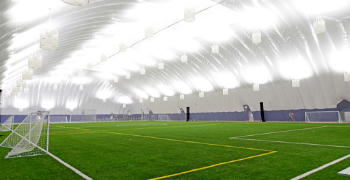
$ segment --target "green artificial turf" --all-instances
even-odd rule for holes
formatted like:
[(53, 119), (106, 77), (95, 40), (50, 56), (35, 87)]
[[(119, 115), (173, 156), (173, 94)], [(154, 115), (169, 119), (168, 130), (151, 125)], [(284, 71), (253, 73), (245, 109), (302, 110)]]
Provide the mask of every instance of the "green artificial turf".
[[(126, 180), (149, 179), (176, 174), (166, 179), (290, 179), (311, 170), (344, 156), (350, 154), (350, 148), (343, 148), (305, 145), (301, 144), (288, 144), (272, 142), (250, 141), (239, 139), (230, 139), (230, 137), (244, 136), (254, 134), (327, 126), (328, 127), (246, 137), (244, 138), (273, 141), (281, 141), (343, 146), (350, 146), (350, 124), (316, 124), (294, 123), (264, 123), (210, 122), (141, 122), (116, 122), (92, 123), (50, 124), (50, 152), (55, 155), (93, 179), (119, 179)], [(48, 155), (7, 159), (0, 158), (0, 179), (82, 179), (72, 171), (59, 163)], [(304, 179), (349, 179), (337, 175), (338, 172), (350, 166), (350, 158), (311, 175)], [(0, 157), (4, 157), (10, 149), (0, 148)], [(9, 133), (0, 131), (0, 141), (4, 140)], [(190, 170), (197, 170), (192, 172), (176, 175)], [(211, 167), (210, 166), (225, 162), (231, 162)]]

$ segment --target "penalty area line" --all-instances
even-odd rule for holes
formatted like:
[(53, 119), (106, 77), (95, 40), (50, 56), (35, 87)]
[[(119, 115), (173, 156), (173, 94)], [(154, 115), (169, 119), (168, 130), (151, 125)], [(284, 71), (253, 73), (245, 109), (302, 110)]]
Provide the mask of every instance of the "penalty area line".
[(255, 134), (243, 136), (231, 137), (229, 138), (231, 139), (238, 138), (249, 137), (253, 136), (266, 135), (279, 133), (283, 133), (296, 131), (309, 130), (311, 129), (324, 128), (328, 126), (321, 126), (319, 127), (306, 128), (300, 129), (295, 129), (282, 131), (272, 132), (265, 133), (259, 134)]

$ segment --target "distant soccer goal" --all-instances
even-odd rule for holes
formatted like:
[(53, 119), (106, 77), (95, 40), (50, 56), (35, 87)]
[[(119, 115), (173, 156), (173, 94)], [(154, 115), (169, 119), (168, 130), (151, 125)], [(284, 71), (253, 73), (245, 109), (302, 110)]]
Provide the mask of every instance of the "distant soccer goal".
[(67, 116), (52, 115), (50, 117), (50, 123), (67, 123), (68, 121), (68, 120)]
[(158, 115), (158, 121), (170, 121), (170, 119), (168, 115)]
[(339, 111), (316, 111), (314, 112), (305, 112), (305, 122), (308, 123), (342, 123), (342, 120)]
[(0, 128), (0, 132), (4, 132), (13, 130), (14, 116), (10, 116), (5, 122), (1, 124)]
[(27, 116), (17, 127), (0, 145), (2, 147), (10, 148), (12, 149), (4, 158), (10, 158), (32, 156), (44, 154), (48, 151), (48, 138), (49, 118), (50, 120), (49, 112), (35, 112), (37, 113), (32, 113)]

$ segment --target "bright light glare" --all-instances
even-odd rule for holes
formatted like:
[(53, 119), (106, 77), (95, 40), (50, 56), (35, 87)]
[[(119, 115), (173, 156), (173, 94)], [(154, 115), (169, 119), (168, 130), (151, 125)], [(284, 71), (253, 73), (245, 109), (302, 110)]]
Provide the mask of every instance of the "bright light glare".
[(159, 85), (158, 88), (163, 95), (168, 96), (173, 96), (174, 95), (174, 91), (170, 88), (164, 85)]
[(112, 91), (108, 89), (103, 89), (105, 90), (101, 90), (101, 91), (97, 93), (97, 98), (102, 99), (106, 99), (111, 97), (113, 93)]
[(233, 35), (233, 33), (231, 29), (229, 27), (223, 28), (217, 27), (215, 26), (211, 28), (213, 29), (207, 30), (209, 31), (202, 36), (205, 40), (206, 40), (210, 42), (217, 43), (226, 41), (230, 40)]
[(117, 101), (118, 103), (125, 104), (129, 104), (133, 103), (132, 99), (130, 97), (126, 96), (122, 96), (118, 98)]
[(341, 73), (345, 72), (349, 72), (350, 70), (350, 52), (345, 50), (342, 51), (336, 52), (335, 52), (332, 57), (330, 63), (331, 61), (331, 65), (332, 69), (336, 71)]
[(148, 87), (149, 88), (145, 88), (145, 90), (151, 97), (158, 98), (160, 97), (160, 92), (158, 90)]
[(192, 92), (191, 88), (185, 83), (181, 82), (178, 82), (174, 83), (174, 86), (176, 90), (182, 94), (191, 94)]
[(41, 107), (47, 109), (51, 109), (55, 106), (55, 102), (52, 100), (43, 100), (41, 104)]
[(138, 89), (134, 89), (135, 94), (140, 98), (147, 99), (148, 99), (148, 97), (147, 93), (143, 91)]
[(295, 0), (295, 4), (297, 7), (299, 9), (303, 11), (308, 13), (319, 14), (335, 11), (344, 7), (350, 4), (349, 0)]
[(271, 11), (266, 9), (258, 8), (247, 8), (244, 12), (237, 14), (240, 15), (235, 18), (237, 18), (236, 20), (239, 24), (248, 29), (254, 30), (255, 28), (262, 29), (266, 29), (275, 25), (277, 21), (277, 18), (275, 14)]
[(312, 70), (310, 66), (304, 61), (302, 59), (298, 59), (298, 60), (293, 59), (283, 63), (281, 66), (280, 71), (283, 77), (284, 77), (287, 79), (303, 79), (312, 76)]
[(270, 76), (270, 74), (268, 70), (265, 66), (261, 65), (262, 66), (252, 66), (245, 69), (247, 69), (246, 73), (247, 73), (246, 75), (253, 84), (264, 84), (268, 82), (269, 82)]
[(29, 106), (29, 101), (18, 98), (16, 98), (13, 105), (14, 105), (15, 108), (28, 108)]
[(233, 74), (229, 73), (224, 73), (217, 75), (217, 82), (219, 82), (221, 87), (229, 89), (231, 88), (234, 88), (238, 86), (238, 82), (236, 78)]
[(207, 92), (211, 91), (213, 88), (212, 84), (206, 79), (204, 78), (198, 77), (200, 78), (196, 78), (192, 81), (192, 85), (193, 83), (200, 91)]
[(66, 104), (66, 108), (71, 109), (75, 109), (78, 105), (78, 103), (74, 101), (68, 101)]

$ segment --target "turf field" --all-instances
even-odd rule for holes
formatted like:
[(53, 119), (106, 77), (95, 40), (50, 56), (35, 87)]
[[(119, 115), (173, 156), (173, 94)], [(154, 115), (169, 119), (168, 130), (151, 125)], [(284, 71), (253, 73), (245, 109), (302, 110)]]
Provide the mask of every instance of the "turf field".
[[(294, 123), (259, 123), (215, 122), (107, 122), (103, 123), (50, 124), (50, 152), (93, 179), (120, 179), (124, 180), (163, 179), (277, 179), (290, 179), (311, 170), (344, 156), (350, 154), (350, 124), (316, 124)], [(9, 179), (81, 179), (79, 176), (47, 155), (8, 159), (3, 159), (10, 149), (0, 148), (0, 180)], [(309, 176), (304, 179), (349, 179), (337, 175), (337, 172), (350, 166), (350, 159), (347, 159)], [(4, 140), (9, 133), (0, 132), (0, 141)]]

